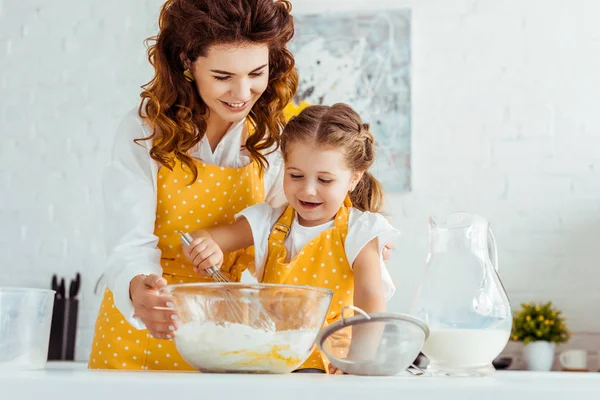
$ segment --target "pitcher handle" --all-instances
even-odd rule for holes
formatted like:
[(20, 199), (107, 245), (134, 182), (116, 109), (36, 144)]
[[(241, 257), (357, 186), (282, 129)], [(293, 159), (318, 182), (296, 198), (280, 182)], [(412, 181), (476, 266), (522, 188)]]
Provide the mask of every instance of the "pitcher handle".
[[(498, 253), (495, 236), (494, 236), (493, 232), (489, 226), (488, 229), (488, 233), (489, 243), (488, 250), (490, 254), (490, 258), (496, 272), (498, 272)], [(491, 245), (491, 249), (489, 248)]]

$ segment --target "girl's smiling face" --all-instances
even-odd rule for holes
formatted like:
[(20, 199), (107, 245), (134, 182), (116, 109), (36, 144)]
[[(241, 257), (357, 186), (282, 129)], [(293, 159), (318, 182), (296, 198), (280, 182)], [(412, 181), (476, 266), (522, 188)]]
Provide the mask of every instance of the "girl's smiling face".
[(286, 199), (294, 208), (298, 215), (299, 223), (304, 226), (317, 226), (332, 220), (343, 203), (346, 196), (355, 186), (361, 177), (362, 173), (350, 170), (346, 164), (345, 155), (341, 149), (331, 148), (320, 148), (304, 142), (295, 142), (289, 150), (285, 162), (285, 174), (283, 186)]

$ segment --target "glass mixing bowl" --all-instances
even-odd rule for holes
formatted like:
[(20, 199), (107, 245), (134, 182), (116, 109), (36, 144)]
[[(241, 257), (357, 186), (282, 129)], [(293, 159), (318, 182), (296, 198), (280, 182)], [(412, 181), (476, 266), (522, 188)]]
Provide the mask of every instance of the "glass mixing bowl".
[(248, 373), (288, 373), (298, 368), (308, 357), (315, 347), (315, 339), (323, 325), (334, 293), (322, 288), (303, 286), (268, 284), (219, 283), (185, 284), (169, 285), (161, 290), (172, 297), (180, 317), (180, 324), (173, 340), (180, 354), (188, 364), (202, 372), (221, 373), (241, 372)]

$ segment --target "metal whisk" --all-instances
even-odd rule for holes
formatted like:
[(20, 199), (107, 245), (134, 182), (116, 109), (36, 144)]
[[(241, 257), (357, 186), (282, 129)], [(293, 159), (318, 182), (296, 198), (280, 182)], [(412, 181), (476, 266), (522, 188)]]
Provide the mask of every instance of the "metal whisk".
[[(258, 317), (257, 320), (260, 327), (267, 331), (274, 331), (276, 330), (274, 322), (272, 320), (259, 302), (251, 302), (257, 304), (248, 304), (249, 310), (254, 307), (257, 312)], [(238, 300), (227, 291), (225, 292), (225, 301), (229, 310), (235, 321), (240, 323), (244, 321), (244, 311)], [(226, 283), (231, 281), (228, 277), (221, 272), (219, 268), (213, 266), (206, 269), (206, 271), (215, 282)], [(180, 240), (184, 246), (189, 247), (193, 239), (190, 234), (178, 230), (176, 231), (180, 236)]]

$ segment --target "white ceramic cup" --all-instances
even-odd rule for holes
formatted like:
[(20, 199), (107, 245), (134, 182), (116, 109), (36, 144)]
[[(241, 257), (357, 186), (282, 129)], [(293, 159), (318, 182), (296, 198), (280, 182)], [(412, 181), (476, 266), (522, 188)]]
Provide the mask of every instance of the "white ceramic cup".
[(559, 360), (561, 364), (564, 368), (571, 369), (587, 369), (587, 350), (573, 349), (561, 352), (559, 356)]

